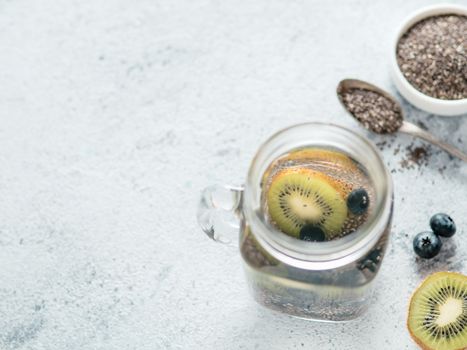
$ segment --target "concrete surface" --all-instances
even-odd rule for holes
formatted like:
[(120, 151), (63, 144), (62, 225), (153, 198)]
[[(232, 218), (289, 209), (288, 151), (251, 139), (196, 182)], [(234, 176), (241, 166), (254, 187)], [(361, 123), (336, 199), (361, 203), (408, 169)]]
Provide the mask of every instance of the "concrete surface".
[[(212, 1), (0, 0), (0, 349), (49, 350), (92, 349), (416, 349), (405, 328), (406, 304), (413, 289), (429, 272), (447, 269), (466, 273), (467, 236), (467, 166), (430, 147), (427, 158), (413, 164), (407, 148), (423, 145), (404, 135), (396, 138), (369, 136), (381, 149), (394, 176), (396, 199), (393, 235), (389, 253), (383, 265), (376, 301), (364, 318), (345, 324), (316, 324), (279, 315), (256, 306), (247, 292), (237, 250), (210, 242), (198, 229), (195, 216), (200, 189), (212, 183), (241, 183), (257, 146), (270, 134), (290, 124), (316, 120), (333, 122), (359, 129), (338, 104), (334, 92), (337, 82), (346, 76), (367, 79), (395, 92), (389, 80), (387, 54), (395, 27), (409, 12), (434, 1), (414, 0), (269, 1), (265, 0)], [(411, 248), (411, 235), (428, 228), (429, 216), (439, 211), (449, 212), (457, 223), (460, 232), (445, 246), (441, 256), (430, 262), (417, 262)], [(423, 123), (440, 137), (467, 151), (467, 119), (430, 116), (405, 104), (410, 120)]]

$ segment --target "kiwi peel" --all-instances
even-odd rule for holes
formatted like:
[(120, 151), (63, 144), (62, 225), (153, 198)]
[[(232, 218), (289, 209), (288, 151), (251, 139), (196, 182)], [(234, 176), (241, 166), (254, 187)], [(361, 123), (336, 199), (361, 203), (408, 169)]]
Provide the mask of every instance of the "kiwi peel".
[(287, 160), (293, 160), (297, 159), (301, 160), (306, 159), (310, 159), (319, 160), (328, 164), (332, 163), (340, 165), (353, 170), (357, 167), (353, 160), (345, 154), (332, 150), (320, 148), (310, 147), (306, 147), (304, 148), (298, 149), (291, 152), (287, 155)]
[(321, 173), (306, 168), (290, 169), (280, 170), (274, 177), (271, 182), (267, 192), (267, 204), (270, 217), (280, 230), (289, 235), (294, 237), (299, 238), (301, 228), (307, 224), (319, 226), (324, 232), (327, 240), (331, 240), (339, 234), (347, 217), (347, 207), (345, 201), (339, 192), (328, 180), (327, 176)]
[(458, 273), (450, 272), (437, 272), (426, 278), (414, 293), (410, 302), (408, 317), (407, 322), (408, 329), (413, 339), (425, 350), (458, 350), (467, 349), (467, 276)]

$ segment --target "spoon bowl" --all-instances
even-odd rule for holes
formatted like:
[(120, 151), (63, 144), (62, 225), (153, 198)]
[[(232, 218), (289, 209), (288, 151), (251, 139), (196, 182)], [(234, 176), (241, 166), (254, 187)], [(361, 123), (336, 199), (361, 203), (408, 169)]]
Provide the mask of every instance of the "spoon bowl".
[(344, 94), (356, 89), (370, 91), (374, 92), (384, 97), (394, 103), (398, 110), (401, 120), (403, 120), (403, 111), (402, 107), (398, 101), (394, 99), (394, 97), (387, 92), (372, 84), (361, 80), (355, 79), (345, 79), (340, 81), (337, 88), (337, 93), (339, 100), (347, 111), (347, 107), (342, 99)]
[[(418, 137), (435, 145), (441, 148), (452, 155), (461, 159), (467, 162), (467, 155), (455, 147), (447, 143), (436, 138), (430, 133), (414, 124), (404, 120), (404, 113), (401, 105), (394, 97), (387, 92), (372, 84), (367, 82), (355, 79), (345, 79), (340, 81), (337, 87), (337, 95), (339, 100), (345, 109), (362, 125), (367, 129), (376, 133), (383, 134), (387, 134), (394, 133), (398, 131)], [(391, 114), (392, 119), (390, 124), (385, 124), (392, 126), (381, 129), (380, 125), (385, 123), (383, 110), (375, 117), (372, 115), (365, 120), (365, 123), (353, 112), (349, 108), (344, 99), (345, 95), (356, 90), (361, 90), (375, 93), (380, 96), (391, 102), (391, 107), (395, 113)]]

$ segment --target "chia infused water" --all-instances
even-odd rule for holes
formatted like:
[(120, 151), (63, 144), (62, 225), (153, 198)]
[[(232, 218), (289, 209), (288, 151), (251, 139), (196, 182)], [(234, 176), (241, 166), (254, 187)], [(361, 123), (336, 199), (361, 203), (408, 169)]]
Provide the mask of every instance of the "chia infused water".
[[(294, 266), (278, 259), (268, 252), (257, 239), (248, 225), (244, 223), (240, 240), (240, 246), (250, 286), (257, 301), (270, 308), (296, 316), (321, 320), (343, 320), (355, 318), (366, 310), (368, 299), (371, 295), (371, 285), (379, 269), (386, 248), (389, 231), (389, 223), (381, 237), (367, 253), (357, 260), (339, 267), (317, 270)], [(363, 166), (344, 153), (333, 149), (315, 147), (294, 150), (272, 162), (264, 174), (262, 184), (263, 191), (267, 192), (276, 175), (285, 169), (305, 168), (324, 173), (335, 181), (346, 185), (348, 193), (356, 189), (365, 189), (368, 194), (370, 204), (366, 213), (362, 215), (355, 215), (349, 212), (340, 234), (331, 242), (337, 242), (354, 233), (362, 226), (373, 212), (373, 205), (376, 201), (376, 193), (372, 183)], [(263, 212), (268, 213), (268, 204), (263, 195)], [(325, 243), (313, 242), (317, 245)], [(275, 224), (268, 218), (271, 225)]]

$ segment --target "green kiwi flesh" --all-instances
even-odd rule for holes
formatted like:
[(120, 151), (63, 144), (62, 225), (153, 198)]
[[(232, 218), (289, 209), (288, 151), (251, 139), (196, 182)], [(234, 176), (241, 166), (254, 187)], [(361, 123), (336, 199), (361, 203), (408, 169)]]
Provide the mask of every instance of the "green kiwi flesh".
[(272, 180), (267, 193), (267, 199), (268, 211), (271, 219), (281, 231), (288, 235), (298, 238), (302, 227), (306, 224), (312, 224), (320, 227), (325, 233), (326, 240), (331, 240), (339, 234), (347, 217), (347, 206), (342, 196), (330, 183), (325, 176), (317, 172), (307, 169), (286, 169), (279, 172)]

